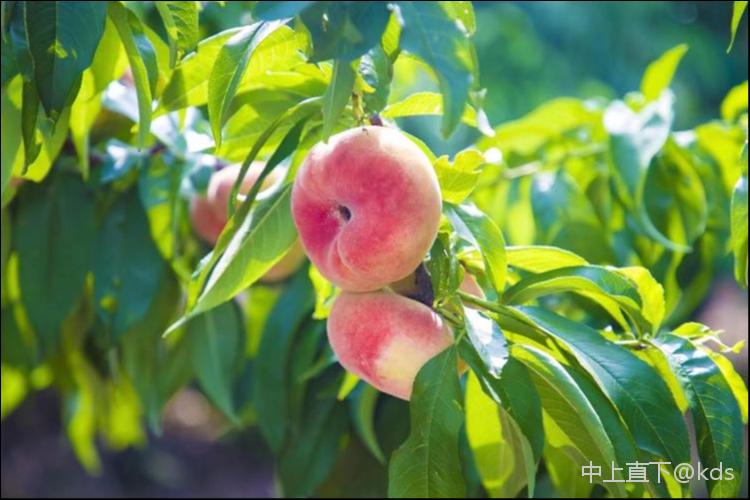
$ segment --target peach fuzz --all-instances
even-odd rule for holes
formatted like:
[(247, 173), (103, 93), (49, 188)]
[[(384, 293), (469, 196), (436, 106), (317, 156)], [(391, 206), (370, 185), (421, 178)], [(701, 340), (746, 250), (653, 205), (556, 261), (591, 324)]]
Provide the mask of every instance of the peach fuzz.
[(362, 292), (377, 290), (410, 274), (426, 255), (436, 236), (441, 212), (441, 197), (437, 179), (428, 157), (403, 134), (391, 128), (367, 126), (339, 133), (312, 148), (299, 170), (292, 192), (292, 213), (303, 246), (308, 256), (326, 278), (344, 290)]
[(450, 346), (454, 336), (439, 315), (423, 304), (386, 290), (373, 292), (363, 293), (343, 292), (335, 301), (328, 319), (328, 339), (341, 365), (379, 390), (405, 400), (410, 398), (414, 380), (418, 372), (427, 361)]

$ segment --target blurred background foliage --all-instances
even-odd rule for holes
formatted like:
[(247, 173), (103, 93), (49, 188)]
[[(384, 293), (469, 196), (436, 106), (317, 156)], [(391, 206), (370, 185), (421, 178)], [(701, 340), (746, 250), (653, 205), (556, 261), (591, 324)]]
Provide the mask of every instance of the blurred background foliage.
[[(551, 99), (563, 96), (597, 100), (621, 98), (639, 86), (645, 66), (669, 49), (685, 42), (689, 47), (670, 88), (676, 93), (674, 130), (692, 128), (719, 116), (720, 104), (730, 89), (748, 79), (747, 22), (742, 23), (733, 50), (727, 55), (731, 2), (475, 2), (477, 29), (474, 38), (481, 71), (481, 84), (487, 91), (484, 107), (493, 126), (520, 118)], [(87, 476), (72, 453), (57, 418), (57, 402), (49, 392), (28, 400), (2, 423), (2, 495), (74, 495), (271, 495), (273, 491), (271, 461), (256, 431), (222, 435), (223, 419), (195, 389), (176, 396), (166, 413), (163, 436), (149, 439), (149, 447), (120, 453), (104, 452), (100, 477)], [(732, 326), (733, 339), (747, 338), (747, 296), (720, 279), (707, 305), (697, 313), (698, 319), (717, 328)], [(452, 155), (479, 139), (477, 131), (462, 125), (447, 141), (440, 136), (440, 117), (412, 117), (400, 119), (400, 126), (424, 140), (435, 153)], [(201, 12), (201, 38), (251, 21), (249, 12), (254, 2), (228, 2), (222, 7), (209, 2)], [(417, 65), (402, 57), (396, 65), (391, 102), (419, 90), (438, 90), (430, 77)], [(158, 33), (164, 30), (158, 14), (150, 2), (126, 2)], [(337, 473), (351, 474), (352, 464), (343, 460), (335, 466)], [(731, 260), (728, 255), (719, 265), (731, 274)], [(45, 387), (49, 382), (40, 374), (35, 386)], [(546, 488), (541, 483), (538, 493), (543, 496)], [(584, 247), (591, 242), (581, 239)]]

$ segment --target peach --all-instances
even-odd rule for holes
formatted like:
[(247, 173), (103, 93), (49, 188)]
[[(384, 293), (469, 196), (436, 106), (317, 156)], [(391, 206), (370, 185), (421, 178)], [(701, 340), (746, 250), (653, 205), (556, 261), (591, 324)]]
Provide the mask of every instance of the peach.
[(209, 243), (214, 244), (218, 238), (223, 228), (226, 221), (215, 216), (210, 203), (207, 197), (197, 196), (191, 199), (189, 210), (191, 222), (194, 230), (200, 238)]
[(437, 178), (428, 157), (402, 133), (391, 128), (369, 126), (350, 130), (332, 136), (327, 143), (320, 143), (311, 149), (297, 174), (292, 193), (292, 213), (303, 246), (308, 256), (326, 278), (344, 290), (359, 292), (374, 291), (409, 275), (425, 257), (436, 236), (441, 213), (441, 197)]
[[(211, 176), (206, 196), (192, 198), (190, 205), (190, 216), (195, 232), (205, 241), (210, 244), (215, 244), (228, 219), (229, 199), (233, 185), (240, 171), (241, 165), (231, 165), (216, 172)], [(292, 274), (304, 260), (305, 256), (299, 241), (296, 241), (289, 251), (263, 276), (262, 281), (267, 282), (277, 282), (283, 280)], [(255, 161), (248, 170), (240, 188), (240, 194), (247, 194), (257, 180), (263, 168), (263, 164)], [(262, 188), (261, 193), (277, 182), (281, 177), (280, 170), (273, 170), (265, 179)]]
[(405, 400), (410, 398), (414, 380), (418, 372), (427, 361), (451, 345), (453, 338), (451, 331), (438, 314), (425, 305), (387, 290), (359, 293), (342, 292), (335, 300), (327, 324), (329, 342), (341, 365), (379, 390)]

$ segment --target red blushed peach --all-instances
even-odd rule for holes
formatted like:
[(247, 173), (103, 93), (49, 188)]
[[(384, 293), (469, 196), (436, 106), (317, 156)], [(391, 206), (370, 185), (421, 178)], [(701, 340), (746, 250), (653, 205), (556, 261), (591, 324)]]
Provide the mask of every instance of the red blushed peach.
[(312, 148), (297, 174), (292, 193), (292, 214), (306, 253), (324, 276), (344, 290), (361, 292), (377, 290), (410, 274), (424, 258), (436, 236), (441, 212), (441, 196), (436, 176), (428, 158), (418, 147), (399, 131), (385, 127), (363, 127), (343, 132)]
[(439, 315), (423, 304), (386, 290), (366, 293), (352, 293), (344, 292), (336, 298), (327, 323), (328, 339), (341, 365), (381, 391), (406, 400), (410, 398), (414, 380), (418, 372), (427, 361), (451, 345), (454, 340), (450, 330)]

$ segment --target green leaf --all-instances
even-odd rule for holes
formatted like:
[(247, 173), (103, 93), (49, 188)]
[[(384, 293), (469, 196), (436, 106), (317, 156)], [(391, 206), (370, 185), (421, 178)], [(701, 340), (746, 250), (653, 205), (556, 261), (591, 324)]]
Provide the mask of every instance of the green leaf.
[(360, 378), (350, 372), (346, 371), (338, 390), (337, 395), (337, 399), (341, 401), (347, 399), (354, 390), (358, 385), (360, 381)]
[(444, 211), (454, 229), (460, 237), (472, 245), (481, 252), (486, 267), (486, 271), (494, 288), (498, 291), (502, 291), (505, 284), (507, 265), (505, 249), (505, 242), (502, 234), (494, 222), (486, 215), (472, 205), (452, 205), (446, 203)]
[(580, 266), (584, 266), (588, 264), (586, 260), (572, 252), (557, 247), (541, 246), (507, 246), (506, 250), (508, 266), (518, 269), (528, 271), (534, 273), (542, 273), (566, 267)]
[[(545, 422), (545, 434), (549, 436), (554, 435), (561, 435), (564, 441), (575, 447), (588, 460), (605, 468), (617, 462), (613, 445), (601, 420), (586, 395), (558, 361), (548, 354), (534, 347), (515, 344), (511, 351), (511, 355), (528, 367), (538, 391), (546, 417)], [(624, 496), (624, 487), (619, 483), (606, 484), (615, 495)], [(553, 428), (549, 428), (548, 421), (554, 424)]]
[(748, 283), (748, 180), (747, 174), (743, 174), (737, 182), (732, 195), (731, 206), (731, 246), (734, 253), (735, 264), (734, 269), (735, 278), (740, 285), (747, 289)]
[[(444, 116), (443, 110), (444, 100), (443, 96), (439, 93), (424, 91), (411, 94), (400, 101), (390, 104), (382, 111), (382, 116), (390, 119), (414, 116)], [(478, 127), (477, 116), (476, 110), (469, 104), (467, 104), (461, 116), (460, 121), (469, 126), (476, 128)]]
[(385, 464), (386, 460), (375, 433), (374, 423), (375, 411), (379, 392), (371, 386), (367, 384), (360, 384), (360, 388), (354, 393), (353, 397), (349, 399), (354, 427), (358, 435), (367, 448), (372, 454), (381, 464)]
[(740, 23), (744, 13), (747, 7), (747, 1), (733, 1), (733, 10), (731, 22), (731, 35), (730, 42), (727, 49), (727, 53), (729, 53), (733, 47), (736, 35), (739, 28)]
[(295, 435), (291, 436), (289, 441), (279, 457), (278, 473), (284, 496), (295, 498), (308, 497), (312, 495), (313, 490), (323, 482), (336, 461), (341, 440), (348, 426), (346, 408), (326, 391), (325, 379), (307, 394), (304, 406), (305, 412), (301, 419), (304, 424)]
[(39, 3), (29, 4), (23, 8), (28, 41), (28, 47), (34, 71), (34, 80), (40, 100), (47, 114), (51, 119), (56, 120), (64, 108), (70, 104), (78, 90), (82, 73), (91, 64), (100, 39), (104, 31), (108, 4), (100, 2), (80, 2), (48, 1)]
[[(289, 199), (289, 186), (284, 187), (272, 197), (256, 208), (253, 216), (248, 216), (257, 194), (264, 180), (273, 168), (296, 148), (302, 128), (307, 117), (305, 114), (317, 109), (319, 99), (312, 98), (304, 101), (290, 108), (274, 120), (256, 141), (243, 162), (239, 178), (243, 177), (263, 146), (282, 123), (288, 122), (297, 123), (289, 132), (265, 166), (258, 179), (234, 215), (229, 219), (212, 252), (202, 259), (192, 276), (188, 289), (187, 305), (188, 313), (170, 327), (165, 333), (166, 336), (184, 323), (191, 314), (197, 313), (196, 304), (205, 288), (205, 284), (233, 241), (232, 252), (227, 258), (231, 261), (231, 255), (243, 248), (242, 255), (249, 257), (255, 250), (240, 246), (247, 232), (251, 234), (268, 231), (275, 234), (279, 231), (290, 240), (288, 246), (277, 240), (264, 242), (274, 248), (273, 252), (267, 246), (261, 253), (258, 264), (249, 269), (249, 276), (255, 279), (266, 272), (275, 262), (267, 262), (271, 258), (281, 258), (285, 250), (292, 245), (296, 234), (291, 223), (288, 205), (276, 204), (281, 199)], [(273, 218), (263, 217), (277, 212), (287, 217), (288, 222), (275, 229)], [(214, 298), (218, 304), (234, 295), (221, 296), (225, 291), (219, 290), (218, 297)], [(238, 278), (226, 278), (235, 282), (245, 278), (244, 274)], [(237, 185), (232, 189), (236, 193)]]
[(390, 88), (393, 75), (393, 66), (386, 53), (380, 45), (376, 45), (360, 58), (359, 72), (366, 83), (372, 87), (375, 91), (363, 94), (363, 99), (367, 110), (374, 113), (381, 112), (386, 106), (390, 92)]
[(442, 156), (435, 161), (433, 165), (437, 175), (443, 200), (449, 203), (456, 204), (460, 204), (469, 196), (476, 186), (480, 175), (479, 167), (484, 164), (484, 156), (478, 151), (474, 149), (467, 149), (457, 153), (452, 164), (449, 161), (447, 156)]
[(503, 302), (510, 304), (523, 304), (542, 296), (567, 292), (575, 293), (591, 299), (603, 307), (626, 331), (630, 329), (629, 324), (622, 315), (621, 310), (634, 322), (638, 332), (651, 332), (656, 331), (653, 325), (646, 320), (642, 312), (643, 305), (641, 297), (634, 283), (624, 275), (605, 267), (588, 265), (562, 268), (525, 277), (506, 290), (503, 296)]
[[(529, 498), (533, 496), (535, 479), (536, 461), (528, 441), (523, 435), (516, 422), (505, 410), (483, 392), (476, 375), (470, 372), (466, 385), (465, 404), (467, 437), (484, 487), (493, 498), (506, 498), (515, 497), (523, 487), (528, 485)], [(525, 474), (519, 473), (523, 469)]]
[(449, 17), (461, 23), (461, 29), (471, 36), (476, 32), (476, 23), (474, 11), (472, 6), (472, 2), (468, 1), (442, 1), (439, 2), (446, 12)]
[(644, 201), (646, 181), (652, 161), (665, 145), (669, 136), (674, 116), (673, 104), (674, 96), (670, 90), (665, 90), (658, 99), (650, 103), (637, 113), (633, 111), (622, 101), (616, 101), (607, 108), (604, 117), (604, 125), (610, 137), (609, 143), (612, 166), (618, 192), (624, 203), (634, 214), (642, 232), (669, 249), (680, 252), (690, 252), (689, 246), (671, 241), (656, 228), (648, 215)]
[(416, 377), (410, 404), (411, 428), (409, 438), (393, 453), (389, 466), (389, 481), (388, 496), (396, 498), (461, 498), (465, 496), (465, 487), (458, 452), (459, 431), (463, 423), (461, 403), (461, 392), (456, 370), (457, 357), (455, 348), (449, 348), (429, 361), (421, 369)]
[(713, 361), (718, 367), (727, 383), (730, 387), (740, 408), (743, 423), (747, 425), (748, 419), (748, 390), (742, 375), (737, 372), (731, 360), (720, 354), (707, 349), (703, 350)]
[(387, 2), (317, 2), (301, 12), (300, 17), (308, 30), (312, 39), (313, 51), (309, 61), (314, 62), (332, 59), (339, 59), (343, 62), (348, 63), (361, 56), (378, 43), (387, 25), (390, 14)]
[(127, 63), (125, 54), (112, 21), (107, 19), (105, 25), (105, 29), (90, 68), (84, 71), (80, 90), (72, 106), (70, 123), (71, 135), (78, 157), (80, 170), (84, 179), (88, 178), (90, 166), (89, 149), (89, 134), (101, 108), (101, 94), (112, 80), (120, 77), (124, 71)]
[(36, 89), (32, 83), (24, 81), (22, 94), (23, 96), (22, 107), (21, 126), (24, 149), (24, 169), (34, 162), (41, 150), (41, 144), (36, 141), (36, 126), (39, 109), (39, 100)]
[(721, 116), (723, 120), (731, 122), (736, 121), (741, 116), (743, 112), (747, 112), (748, 108), (748, 80), (732, 88), (727, 94), (721, 104)]
[(396, 3), (400, 11), (402, 26), (400, 41), (400, 47), (424, 60), (436, 73), (443, 98), (444, 113), (441, 130), (444, 137), (448, 137), (459, 123), (468, 99), (470, 88), (476, 83), (474, 76), (476, 71), (472, 48), (466, 32), (462, 30), (446, 11), (444, 6), (435, 2), (400, 1)]
[(647, 101), (652, 101), (657, 99), (665, 89), (669, 88), (674, 75), (681, 60), (688, 50), (687, 44), (680, 44), (670, 49), (663, 54), (649, 65), (644, 73), (641, 84), (641, 92)]
[(2, 115), (3, 119), (2, 136), (2, 181), (3, 195), (7, 193), (11, 177), (14, 176), (38, 182), (46, 177), (59, 153), (67, 136), (69, 122), (71, 111), (70, 107), (65, 108), (56, 123), (46, 120), (37, 120), (36, 125), (36, 137), (41, 140), (41, 149), (35, 160), (28, 165), (24, 165), (24, 157), (22, 145), (22, 95), (23, 79), (19, 76), (12, 80), (3, 92), (2, 99)]
[(326, 319), (329, 315), (334, 301), (340, 290), (336, 288), (333, 284), (321, 275), (318, 269), (314, 265), (310, 265), (309, 270), (309, 276), (315, 290), (316, 301), (315, 308), (313, 315), (313, 319)]
[(295, 337), (305, 319), (311, 311), (314, 303), (313, 291), (309, 280), (305, 272), (298, 272), (275, 304), (265, 324), (254, 367), (255, 383), (253, 392), (259, 427), (271, 450), (276, 454), (280, 451), (283, 445), (289, 423), (289, 396), (290, 386), (296, 382), (288, 379), (288, 366)]
[(137, 17), (118, 2), (109, 2), (109, 17), (115, 26), (128, 58), (136, 89), (138, 104), (138, 118), (139, 124), (137, 142), (139, 149), (144, 146), (150, 132), (152, 112), (152, 97), (155, 84), (156, 66), (156, 58), (153, 47), (145, 36), (143, 27)]
[(165, 265), (152, 239), (146, 215), (140, 201), (137, 190), (133, 190), (117, 200), (105, 217), (99, 230), (94, 261), (94, 294), (97, 313), (106, 327), (105, 332), (110, 340), (115, 340), (146, 315), (158, 291), (159, 281), (154, 278), (162, 275)]
[(197, 106), (207, 103), (208, 81), (212, 67), (225, 43), (234, 36), (241, 32), (243, 28), (231, 28), (200, 41), (195, 52), (188, 55), (173, 72), (160, 97), (158, 110), (172, 111), (189, 106)]
[(310, 1), (264, 1), (262, 2), (257, 2), (253, 9), (254, 16), (258, 19), (268, 21), (292, 17), (296, 16), (306, 8), (316, 2)]
[(190, 346), (192, 364), (201, 387), (218, 408), (233, 420), (237, 420), (232, 395), (233, 383), (244, 355), (245, 334), (240, 310), (236, 303), (231, 301), (195, 317), (186, 326), (186, 340)]
[[(711, 358), (686, 339), (672, 334), (664, 333), (652, 341), (666, 354), (689, 396), (691, 413), (695, 427), (699, 453), (702, 465), (714, 469), (724, 469), (725, 478), (717, 480), (709, 476), (708, 489), (711, 497), (737, 497), (740, 491), (743, 462), (742, 450), (740, 445), (743, 441), (743, 426), (740, 409), (728, 384), (721, 371)], [(731, 468), (735, 473), (732, 478), (726, 478), (726, 471)]]
[(354, 69), (351, 63), (339, 59), (335, 59), (331, 81), (323, 97), (322, 105), (323, 121), (323, 127), (321, 133), (321, 140), (326, 141), (336, 126), (351, 96), (356, 74)]
[(489, 374), (495, 378), (499, 378), (508, 359), (508, 343), (502, 331), (497, 323), (483, 313), (479, 311), (469, 308), (464, 308), (465, 325), (468, 338), (484, 364)]
[(508, 434), (519, 462), (523, 462), (525, 473), (522, 484), (527, 484), (529, 496), (533, 496), (535, 486), (536, 466), (541, 456), (544, 442), (541, 401), (527, 369), (517, 360), (511, 357), (506, 360), (499, 378), (492, 375), (474, 347), (464, 338), (459, 345), (462, 359), (469, 365), (476, 376), (484, 393), (500, 406), (501, 427)]
[(237, 230), (229, 246), (219, 259), (209, 277), (204, 290), (197, 300), (194, 311), (204, 311), (224, 302), (256, 281), (277, 262), (281, 259), (296, 240), (297, 234), (292, 221), (290, 204), (291, 194), (291, 185), (286, 185), (273, 196), (259, 205), (251, 216), (246, 217)]
[(524, 307), (519, 309), (540, 328), (564, 344), (598, 383), (619, 410), (639, 447), (652, 455), (667, 459), (676, 464), (689, 461), (690, 446), (684, 421), (668, 387), (654, 369), (624, 348), (607, 340), (591, 328), (540, 308)]
[(62, 322), (70, 315), (79, 301), (83, 291), (85, 278), (90, 268), (95, 234), (93, 197), (80, 180), (70, 175), (60, 175), (47, 184), (26, 188), (18, 210), (13, 237), (19, 260), (19, 281), (22, 301), (41, 344), (42, 351), (45, 355), (57, 346)]
[(155, 5), (163, 21), (168, 37), (170, 53), (170, 67), (174, 67), (177, 62), (186, 54), (192, 51), (197, 47), (200, 37), (198, 4), (194, 1), (167, 1), (165, 2), (156, 2)]
[(268, 36), (282, 25), (278, 22), (260, 22), (247, 27), (230, 38), (222, 47), (217, 56), (212, 68), (208, 83), (208, 114), (214, 139), (218, 148), (221, 144), (223, 127), (229, 117), (232, 103), (243, 76), (256, 48)]

